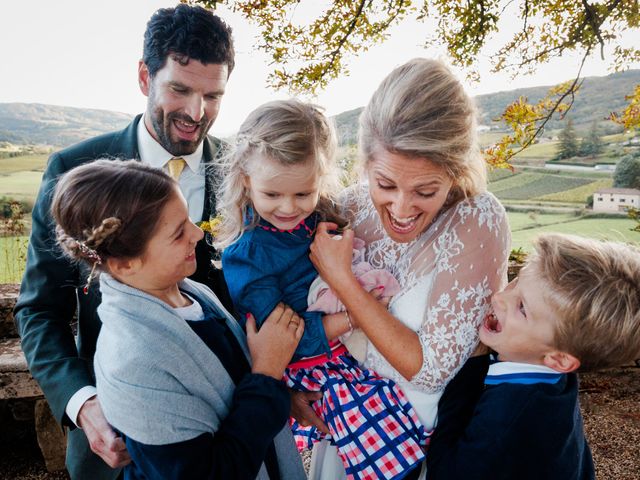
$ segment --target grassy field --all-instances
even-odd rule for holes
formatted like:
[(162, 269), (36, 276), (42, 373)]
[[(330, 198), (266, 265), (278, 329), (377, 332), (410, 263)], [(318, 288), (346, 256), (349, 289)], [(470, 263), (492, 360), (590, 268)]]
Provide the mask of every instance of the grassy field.
[(534, 221), (527, 214), (518, 212), (508, 212), (512, 233), (512, 248), (521, 248), (526, 251), (531, 251), (532, 240), (541, 233), (553, 232), (579, 235), (591, 238), (628, 242), (640, 245), (640, 233), (631, 231), (635, 225), (633, 221), (624, 217), (616, 218), (578, 218), (574, 215), (560, 214), (539, 214)]
[(558, 141), (548, 141), (550, 142), (539, 143), (532, 145), (516, 155), (514, 158), (516, 162), (519, 160), (538, 158), (547, 159), (547, 160), (552, 158), (556, 155), (558, 148)]
[(560, 202), (562, 203), (582, 205), (586, 204), (587, 198), (599, 189), (611, 187), (612, 181), (611, 174), (596, 172), (566, 171), (525, 168), (519, 168), (514, 172), (507, 170), (495, 170), (489, 173), (489, 189), (501, 200), (506, 203), (513, 201), (519, 203), (523, 201)]
[(33, 204), (39, 187), (48, 156), (43, 154), (41, 155), (29, 155), (17, 157), (0, 159), (0, 197), (7, 197), (22, 201), (28, 201)]
[(591, 183), (591, 179), (562, 175), (552, 175), (544, 173), (522, 172), (493, 182), (489, 185), (489, 189), (501, 200), (515, 200), (536, 199), (543, 196), (577, 188), (587, 184)]
[(613, 184), (613, 179), (602, 179), (571, 189), (552, 193), (538, 197), (539, 200), (543, 200), (565, 202), (571, 202), (583, 204), (586, 202), (587, 197), (594, 194), (598, 190), (605, 188), (611, 188)]
[(19, 171), (17, 172), (0, 176), (0, 197), (9, 197), (18, 200), (26, 200), (32, 203), (36, 196), (42, 178), (43, 172), (39, 171)]
[(2, 176), (22, 171), (36, 171), (43, 172), (48, 158), (48, 154), (41, 154), (35, 155), (28, 155), (10, 158), (0, 158), (0, 176)]
[(23, 273), (26, 259), (26, 250), (28, 239), (27, 235), (20, 237), (0, 237), (0, 284), (7, 283), (19, 283)]
[(577, 218), (575, 214), (571, 213), (546, 213), (514, 212), (508, 212), (508, 216), (509, 222), (512, 232), (528, 229), (560, 223), (572, 221)]

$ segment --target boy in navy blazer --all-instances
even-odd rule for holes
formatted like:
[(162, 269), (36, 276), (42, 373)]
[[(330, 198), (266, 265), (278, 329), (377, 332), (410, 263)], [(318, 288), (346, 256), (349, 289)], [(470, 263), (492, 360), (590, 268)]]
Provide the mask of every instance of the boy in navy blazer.
[(454, 479), (585, 480), (595, 478), (592, 456), (585, 438), (578, 402), (578, 381), (576, 371), (586, 371), (620, 365), (640, 357), (640, 251), (628, 245), (549, 233), (537, 239), (534, 253), (518, 277), (492, 299), (493, 312), (486, 317), (480, 329), (480, 341), (498, 355), (490, 364), (482, 388), (482, 374), (487, 368), (487, 355), (471, 358), (448, 386), (440, 401), (438, 422), (427, 456), (427, 479)]

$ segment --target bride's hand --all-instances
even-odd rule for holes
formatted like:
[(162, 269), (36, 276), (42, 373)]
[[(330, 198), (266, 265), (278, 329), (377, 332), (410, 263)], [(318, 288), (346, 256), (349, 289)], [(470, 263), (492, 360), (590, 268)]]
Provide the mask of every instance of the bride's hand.
[(353, 251), (353, 242), (354, 234), (353, 230), (347, 229), (343, 231), (341, 237), (332, 235), (327, 232), (337, 228), (337, 224), (326, 222), (321, 222), (318, 226), (315, 238), (310, 248), (310, 258), (321, 277), (325, 280), (334, 291), (339, 291), (341, 285), (347, 284), (353, 277), (351, 266)]

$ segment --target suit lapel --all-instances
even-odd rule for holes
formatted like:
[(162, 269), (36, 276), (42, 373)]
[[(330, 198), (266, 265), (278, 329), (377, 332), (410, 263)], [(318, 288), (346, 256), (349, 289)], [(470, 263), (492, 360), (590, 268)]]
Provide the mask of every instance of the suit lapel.
[(137, 131), (138, 125), (142, 117), (142, 114), (138, 114), (128, 126), (117, 135), (114, 138), (108, 149), (108, 154), (113, 157), (124, 159), (133, 159), (140, 160), (140, 156), (138, 148), (137, 135)]
[(203, 157), (205, 168), (205, 195), (203, 212), (203, 216), (202, 220), (208, 221), (211, 216), (215, 216), (216, 208), (215, 189), (219, 180), (217, 174), (218, 170), (214, 161), (219, 159), (221, 154), (220, 141), (208, 135), (203, 143)]

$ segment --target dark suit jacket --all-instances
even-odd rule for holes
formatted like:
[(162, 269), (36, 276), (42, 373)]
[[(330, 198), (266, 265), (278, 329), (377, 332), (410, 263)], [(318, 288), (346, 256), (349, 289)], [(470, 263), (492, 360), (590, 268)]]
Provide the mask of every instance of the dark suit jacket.
[[(54, 223), (50, 213), (52, 195), (59, 176), (77, 166), (101, 158), (138, 159), (137, 128), (141, 115), (123, 130), (93, 138), (53, 154), (49, 160), (32, 214), (33, 222), (27, 257), (27, 264), (14, 314), (22, 345), (31, 373), (40, 385), (56, 417), (61, 423), (73, 427), (72, 423), (64, 411), (71, 396), (83, 386), (95, 384), (92, 361), (101, 324), (96, 312), (101, 297), (96, 284), (85, 296), (82, 291), (88, 272), (64, 258), (55, 241)], [(228, 308), (232, 306), (221, 270), (215, 268), (210, 261), (218, 254), (203, 240), (196, 246), (197, 270), (191, 278), (208, 285)], [(215, 212), (215, 201), (212, 190), (215, 178), (214, 167), (207, 169), (205, 200), (203, 218), (208, 219), (211, 212)], [(220, 151), (220, 140), (208, 136), (204, 142), (204, 160), (209, 163)], [(70, 325), (75, 312), (78, 320), (77, 347)]]

